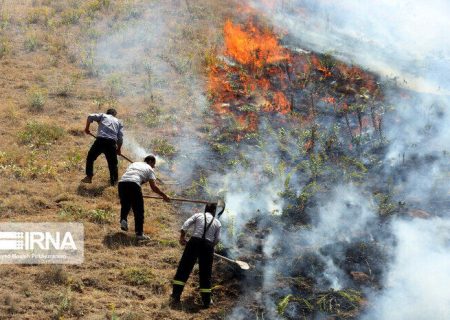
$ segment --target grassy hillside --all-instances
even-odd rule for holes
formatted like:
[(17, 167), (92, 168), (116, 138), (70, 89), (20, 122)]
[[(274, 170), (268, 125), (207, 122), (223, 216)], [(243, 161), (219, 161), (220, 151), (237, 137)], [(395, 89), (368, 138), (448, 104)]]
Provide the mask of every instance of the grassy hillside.
[[(118, 232), (118, 216), (119, 206), (116, 188), (108, 186), (108, 172), (105, 158), (99, 158), (96, 163), (97, 174), (92, 185), (84, 185), (79, 182), (84, 175), (84, 160), (92, 139), (82, 132), (86, 115), (91, 112), (103, 111), (110, 105), (115, 106), (129, 133), (141, 130), (152, 130), (153, 148), (168, 157), (173, 149), (166, 137), (171, 135), (170, 129), (164, 128), (171, 103), (161, 100), (163, 86), (129, 95), (127, 89), (143, 79), (150, 78), (149, 73), (138, 72), (133, 76), (100, 73), (94, 60), (92, 47), (108, 34), (141, 18), (142, 8), (156, 1), (93, 0), (85, 1), (7, 1), (0, 2), (0, 111), (2, 115), (0, 119), (0, 218), (2, 222), (82, 221), (85, 227), (85, 262), (81, 265), (69, 266), (45, 265), (1, 265), (0, 319), (204, 319), (221, 318), (232, 303), (224, 287), (217, 287), (218, 303), (208, 311), (200, 310), (196, 303), (196, 277), (190, 281), (185, 296), (187, 300), (184, 310), (173, 310), (166, 306), (171, 288), (170, 282), (182, 250), (177, 242), (180, 219), (177, 207), (156, 201), (146, 201), (145, 230), (153, 240), (147, 245), (137, 245), (132, 238)], [(188, 72), (195, 72), (211, 45), (202, 37), (205, 21), (209, 21), (208, 28), (216, 29), (216, 17), (225, 12), (224, 5), (211, 1), (202, 1), (191, 4), (186, 0), (186, 14), (196, 15), (198, 24), (186, 26), (174, 19), (171, 23), (170, 37), (180, 37), (179, 42), (174, 42), (173, 50), (179, 50), (188, 42), (194, 46), (187, 46), (183, 54), (190, 55)], [(174, 53), (172, 63), (177, 64), (184, 56)], [(177, 77), (185, 71), (175, 68), (170, 76)], [(120, 160), (120, 174), (128, 163)], [(132, 153), (125, 144), (124, 153)], [(166, 10), (174, 5), (169, 1)], [(209, 2), (209, 11), (203, 8)]]

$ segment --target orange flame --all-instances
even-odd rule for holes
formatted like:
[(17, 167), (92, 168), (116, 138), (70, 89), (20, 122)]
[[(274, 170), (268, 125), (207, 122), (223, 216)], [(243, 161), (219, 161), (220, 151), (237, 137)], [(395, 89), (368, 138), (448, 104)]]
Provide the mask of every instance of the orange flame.
[(361, 68), (354, 66), (348, 66), (343, 63), (339, 63), (335, 65), (339, 72), (344, 78), (352, 83), (357, 82), (361, 82), (363, 87), (370, 91), (368, 92), (373, 92), (377, 89), (377, 85), (375, 80), (372, 75), (363, 71)]
[(269, 63), (275, 63), (289, 58), (289, 56), (282, 47), (279, 46), (277, 39), (272, 33), (268, 31), (265, 33), (259, 31), (250, 21), (247, 26), (248, 32), (244, 31), (240, 25), (235, 25), (229, 20), (227, 20), (224, 27), (224, 31), (226, 50), (226, 54), (233, 58), (238, 62), (244, 65), (252, 65), (259, 68)]
[(336, 101), (334, 97), (325, 97), (321, 99), (324, 102), (330, 104), (335, 104)]
[(332, 75), (331, 71), (326, 67), (325, 67), (316, 55), (312, 55), (311, 58), (311, 62), (315, 67), (318, 70), (323, 73), (323, 74), (327, 79), (327, 77), (331, 77)]
[(274, 94), (273, 101), (273, 105), (269, 105), (265, 108), (263, 109), (267, 112), (271, 112), (276, 111), (282, 114), (286, 114), (290, 112), (291, 110), (291, 106), (285, 95), (281, 92), (279, 91)]

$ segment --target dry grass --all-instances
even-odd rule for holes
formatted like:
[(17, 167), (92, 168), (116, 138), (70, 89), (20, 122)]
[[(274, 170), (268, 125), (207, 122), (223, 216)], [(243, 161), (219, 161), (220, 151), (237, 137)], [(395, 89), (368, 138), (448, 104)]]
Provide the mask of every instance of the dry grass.
[[(105, 81), (98, 78), (93, 53), (88, 47), (79, 48), (77, 40), (86, 34), (93, 41), (105, 32), (91, 28), (94, 22), (115, 18), (127, 21), (138, 18), (142, 13), (132, 4), (143, 1), (107, 0), (72, 1), (42, 0), (16, 1), (6, 0), (0, 5), (0, 87), (0, 136), (0, 222), (11, 221), (41, 222), (46, 221), (83, 221), (85, 228), (85, 263), (76, 266), (0, 265), (0, 319), (218, 319), (234, 302), (224, 297), (211, 310), (186, 312), (168, 308), (167, 303), (170, 285), (181, 251), (176, 239), (180, 221), (173, 207), (162, 202), (146, 201), (146, 220), (145, 231), (154, 239), (145, 245), (137, 244), (132, 236), (118, 231), (118, 218), (119, 206), (116, 188), (109, 187), (106, 161), (101, 157), (96, 163), (96, 175), (93, 185), (81, 185), (79, 181), (83, 177), (84, 159), (92, 140), (81, 132), (87, 113), (101, 111), (113, 102), (117, 105), (124, 122), (142, 129), (146, 125), (133, 118), (147, 108), (141, 101), (148, 101), (148, 91), (134, 97), (123, 95), (123, 85), (132, 83), (130, 79), (114, 76)], [(189, 282), (185, 296), (191, 302), (197, 294), (195, 278)], [(161, 139), (174, 134), (160, 129), (153, 133), (155, 139)], [(211, 2), (210, 10), (218, 10), (225, 5), (215, 1), (204, 0), (203, 4)], [(193, 14), (202, 14), (202, 4), (193, 4)], [(158, 146), (166, 153), (174, 152), (169, 143)], [(164, 104), (158, 111), (163, 117), (168, 114), (168, 107)], [(207, 35), (196, 42), (196, 49), (207, 42)], [(182, 45), (188, 43), (196, 31), (189, 28), (189, 38)], [(121, 160), (119, 171), (123, 172), (127, 164)], [(202, 59), (197, 59), (193, 65), (200, 67)], [(189, 45), (187, 55), (194, 56)], [(129, 222), (133, 230), (133, 217)]]

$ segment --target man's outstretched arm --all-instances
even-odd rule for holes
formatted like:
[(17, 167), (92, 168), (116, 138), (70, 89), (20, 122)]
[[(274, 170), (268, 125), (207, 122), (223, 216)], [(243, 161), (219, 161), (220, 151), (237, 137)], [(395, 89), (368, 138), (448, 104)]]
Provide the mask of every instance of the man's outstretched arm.
[(166, 202), (170, 202), (170, 198), (162, 191), (159, 189), (155, 182), (155, 180), (150, 180), (149, 183), (152, 190), (154, 192), (162, 196), (162, 197)]

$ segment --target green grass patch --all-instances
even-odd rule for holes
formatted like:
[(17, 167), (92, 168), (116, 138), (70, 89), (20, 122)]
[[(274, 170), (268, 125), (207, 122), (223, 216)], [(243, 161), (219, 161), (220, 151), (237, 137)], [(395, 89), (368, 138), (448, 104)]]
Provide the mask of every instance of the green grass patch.
[(156, 279), (156, 277), (151, 270), (151, 269), (148, 268), (134, 267), (123, 269), (122, 274), (126, 282), (131, 285), (148, 285), (152, 283), (152, 281)]
[(84, 13), (83, 10), (71, 8), (70, 8), (61, 13), (61, 23), (65, 25), (71, 25), (78, 24), (80, 19), (81, 18), (83, 13)]
[(42, 7), (33, 8), (29, 10), (26, 17), (26, 21), (30, 24), (47, 24), (52, 16), (54, 15), (55, 11), (51, 8), (46, 6), (42, 6)]
[(296, 315), (308, 318), (315, 310), (323, 313), (335, 315), (340, 319), (353, 319), (358, 314), (364, 299), (361, 292), (352, 289), (336, 290), (331, 290), (323, 292), (319, 292), (306, 297), (297, 296), (290, 294), (280, 299), (277, 305), (277, 311), (281, 316), (285, 317), (288, 306), (292, 303), (296, 303)]
[(135, 286), (144, 286), (149, 288), (155, 294), (166, 294), (166, 286), (164, 280), (158, 277), (154, 274), (150, 268), (140, 267), (131, 267), (124, 269), (121, 273), (127, 284)]
[(282, 317), (285, 313), (286, 309), (290, 303), (294, 302), (298, 305), (299, 309), (296, 309), (304, 316), (310, 313), (314, 310), (314, 305), (307, 299), (299, 297), (294, 296), (290, 294), (280, 300), (277, 305), (277, 311)]
[(47, 99), (47, 94), (46, 90), (40, 88), (35, 86), (34, 86), (27, 90), (27, 94), (28, 106), (29, 110), (33, 112), (39, 112), (43, 110)]
[(159, 239), (158, 243), (163, 246), (168, 247), (174, 248), (178, 246), (178, 242), (174, 240)]
[(65, 133), (64, 129), (58, 126), (51, 124), (43, 123), (39, 123), (34, 121), (27, 123), (26, 128), (19, 133), (19, 143), (24, 144), (30, 145), (37, 148), (46, 147), (51, 145), (58, 140), (63, 137)]
[(111, 210), (99, 209), (95, 209), (88, 211), (85, 210), (80, 206), (70, 203), (64, 205), (62, 209), (58, 213), (58, 215), (63, 218), (76, 221), (83, 220), (87, 220), (94, 223), (103, 225), (111, 223), (113, 219), (114, 214)]
[(33, 52), (37, 50), (41, 45), (40, 41), (38, 39), (37, 35), (34, 33), (29, 33), (24, 41), (24, 47), (27, 52)]
[(359, 307), (363, 300), (361, 292), (351, 289), (345, 289), (347, 290), (330, 291), (321, 293), (317, 295), (315, 299), (315, 303), (317, 307), (320, 311), (339, 315), (344, 316), (350, 312), (355, 311)]
[(10, 45), (8, 39), (5, 37), (1, 37), (0, 40), (0, 59), (7, 55), (9, 53), (10, 49)]
[(176, 153), (176, 148), (171, 144), (170, 144), (168, 140), (163, 138), (152, 139), (151, 144), (153, 152), (159, 155), (170, 158), (174, 156)]
[(95, 209), (88, 212), (88, 218), (91, 222), (99, 224), (107, 224), (111, 222), (113, 218), (114, 214), (112, 211), (100, 209)]
[(58, 215), (63, 218), (69, 218), (71, 221), (72, 219), (76, 220), (85, 216), (87, 214), (86, 213), (82, 207), (78, 205), (76, 205), (72, 203), (68, 203), (63, 205), (62, 209), (58, 212)]

